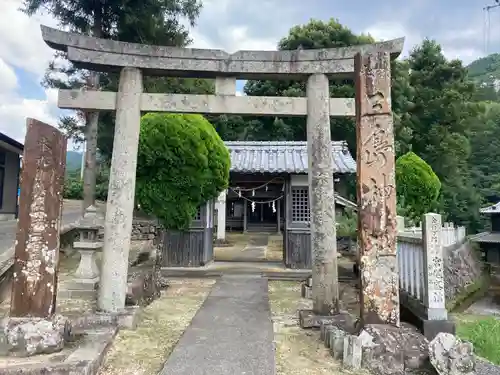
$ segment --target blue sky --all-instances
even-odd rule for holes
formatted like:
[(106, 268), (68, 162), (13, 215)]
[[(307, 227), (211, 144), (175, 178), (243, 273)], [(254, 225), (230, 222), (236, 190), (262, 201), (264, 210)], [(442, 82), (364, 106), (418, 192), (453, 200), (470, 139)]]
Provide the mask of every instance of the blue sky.
[[(206, 0), (196, 27), (191, 32), (194, 48), (220, 48), (232, 53), (240, 49), (275, 49), (277, 43), (293, 25), (306, 23), (311, 18), (326, 20), (334, 17), (357, 33), (365, 32), (380, 40), (384, 40), (405, 36), (406, 40), (404, 55), (426, 37), (435, 39), (442, 45), (445, 55), (450, 58), (459, 58), (467, 63), (487, 53), (500, 52), (500, 7), (490, 12), (490, 41), (488, 50), (485, 49), (485, 14), (482, 8), (495, 0), (482, 1), (460, 0), (409, 0), (405, 2), (390, 0), (376, 2), (365, 0), (344, 1), (336, 0), (229, 0)], [(20, 141), (24, 141), (25, 117), (33, 117), (56, 125), (59, 112), (57, 108), (57, 93), (53, 90), (47, 90), (39, 85), (53, 52), (42, 42), (39, 29), (40, 23), (52, 26), (58, 25), (50, 16), (42, 14), (31, 18), (17, 11), (23, 0), (0, 0), (0, 90), (0, 131)], [(237, 89), (241, 92), (244, 82), (238, 82)]]

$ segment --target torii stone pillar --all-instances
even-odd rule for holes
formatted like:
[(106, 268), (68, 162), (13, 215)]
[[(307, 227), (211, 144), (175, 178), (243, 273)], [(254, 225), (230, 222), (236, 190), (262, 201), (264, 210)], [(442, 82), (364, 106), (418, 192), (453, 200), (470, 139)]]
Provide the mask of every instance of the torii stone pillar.
[(118, 93), (116, 100), (116, 117), (115, 130), (105, 222), (104, 245), (98, 301), (98, 307), (101, 311), (114, 313), (118, 312), (125, 307), (130, 244), (133, 218), (137, 159), (140, 124), (140, 100), (143, 89), (142, 72), (136, 68), (125, 67), (121, 70)]
[(396, 206), (394, 137), (393, 128), (393, 118), (391, 108), (391, 88), (390, 57), (388, 53), (379, 52), (371, 54), (359, 54), (355, 55), (357, 154), (357, 193), (359, 209), (358, 232), (358, 241), (360, 252), (361, 296), (361, 320), (363, 324), (390, 324), (399, 326), (399, 285), (396, 252), (397, 221)]
[(307, 132), (309, 191), (312, 263), (312, 286), (313, 312), (318, 315), (330, 315), (338, 311), (338, 294), (337, 265), (334, 184), (331, 136), (330, 129), (329, 82), (328, 77), (323, 74), (313, 74), (307, 80)]

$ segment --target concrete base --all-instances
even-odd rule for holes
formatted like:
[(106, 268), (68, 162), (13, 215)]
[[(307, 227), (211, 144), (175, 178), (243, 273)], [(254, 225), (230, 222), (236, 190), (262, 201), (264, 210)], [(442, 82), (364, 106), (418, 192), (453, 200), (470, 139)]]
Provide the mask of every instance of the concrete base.
[(456, 326), (455, 322), (448, 320), (423, 320), (422, 324), (422, 328), (423, 334), (430, 342), (440, 333), (449, 333), (455, 335), (456, 331)]
[(75, 340), (74, 344), (69, 346), (58, 353), (49, 355), (38, 355), (33, 357), (25, 358), (0, 357), (0, 371), (2, 375), (17, 375), (21, 374), (40, 375), (47, 375), (51, 374), (58, 375), (93, 375), (97, 374), (101, 365), (105, 355), (111, 345), (118, 330), (116, 327), (108, 327), (99, 329), (87, 331)]

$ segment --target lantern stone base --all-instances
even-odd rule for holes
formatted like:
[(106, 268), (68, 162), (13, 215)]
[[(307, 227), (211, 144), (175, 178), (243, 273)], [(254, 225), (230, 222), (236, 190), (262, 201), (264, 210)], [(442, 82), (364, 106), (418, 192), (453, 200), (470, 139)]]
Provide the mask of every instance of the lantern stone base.
[(59, 285), (58, 296), (60, 298), (70, 298), (89, 299), (93, 300), (97, 298), (97, 289), (99, 281), (99, 277), (96, 277), (92, 279), (78, 279), (76, 278), (70, 281), (63, 282)]

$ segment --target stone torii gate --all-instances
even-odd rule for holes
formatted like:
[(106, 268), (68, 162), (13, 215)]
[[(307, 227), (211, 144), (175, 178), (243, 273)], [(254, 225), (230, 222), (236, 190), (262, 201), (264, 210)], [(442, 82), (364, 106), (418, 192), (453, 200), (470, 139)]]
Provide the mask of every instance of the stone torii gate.
[[(101, 310), (115, 313), (124, 307), (131, 231), (133, 215), (137, 155), (141, 112), (156, 111), (188, 113), (287, 116), (307, 116), (307, 128), (312, 251), (313, 255), (313, 290), (314, 312), (319, 315), (328, 315), (336, 312), (338, 301), (333, 171), (330, 129), (330, 116), (357, 116), (357, 166), (362, 286), (362, 301), (361, 316), (365, 323), (386, 323), (399, 324), (399, 298), (396, 256), (396, 206), (394, 174), (394, 146), (390, 91), (390, 59), (398, 56), (402, 50), (404, 38), (375, 44), (333, 49), (282, 51), (241, 51), (231, 54), (218, 50), (181, 48), (134, 44), (94, 38), (42, 26), (43, 39), (50, 47), (67, 53), (67, 57), (76, 67), (105, 72), (120, 71), (119, 92), (59, 90), (59, 107), (68, 109), (116, 111), (116, 123), (106, 215), (103, 263), (98, 305)], [(215, 78), (216, 95), (151, 94), (143, 92), (142, 75)], [(236, 97), (236, 79), (290, 79), (307, 81), (307, 97)], [(356, 77), (356, 99), (329, 98), (329, 77)]]

